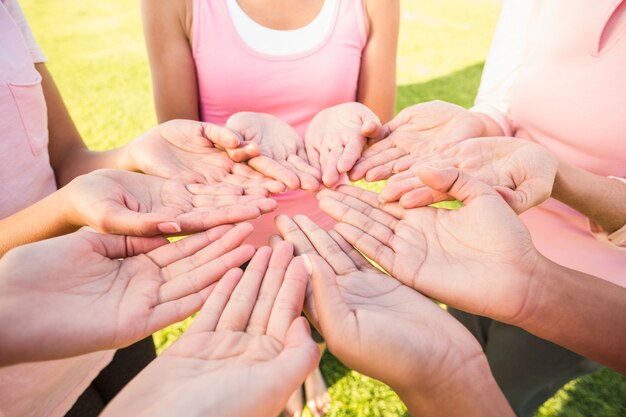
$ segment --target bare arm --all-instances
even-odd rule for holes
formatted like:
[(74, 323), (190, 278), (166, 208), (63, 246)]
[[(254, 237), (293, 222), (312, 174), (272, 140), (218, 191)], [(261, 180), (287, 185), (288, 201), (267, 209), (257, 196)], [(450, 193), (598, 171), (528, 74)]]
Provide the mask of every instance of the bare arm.
[(187, 0), (170, 1), (164, 2), (156, 0), (142, 0), (142, 11), (145, 37), (152, 76), (154, 96), (157, 118), (160, 123), (168, 120), (180, 118), (184, 119), (199, 120), (196, 71), (190, 44), (191, 40), (191, 2)]
[(553, 188), (552, 197), (575, 209), (600, 225), (608, 233), (618, 230), (626, 224), (626, 184), (610, 178), (596, 175), (564, 162), (560, 161)]
[(393, 118), (396, 92), (396, 61), (399, 26), (400, 4), (399, 0), (390, 0), (383, 2), (375, 0), (365, 0), (366, 18), (368, 22), (368, 35), (367, 44), (364, 49), (361, 62), (357, 100), (368, 107), (378, 115), (383, 124)]
[(124, 147), (104, 152), (93, 152), (88, 149), (82, 139), (64, 103), (60, 93), (51, 75), (43, 63), (36, 63), (36, 68), (42, 77), (42, 86), (46, 102), (48, 119), (50, 163), (53, 169), (58, 187), (62, 187), (71, 181), (75, 177), (97, 169), (105, 167), (123, 169), (133, 169), (123, 162)]

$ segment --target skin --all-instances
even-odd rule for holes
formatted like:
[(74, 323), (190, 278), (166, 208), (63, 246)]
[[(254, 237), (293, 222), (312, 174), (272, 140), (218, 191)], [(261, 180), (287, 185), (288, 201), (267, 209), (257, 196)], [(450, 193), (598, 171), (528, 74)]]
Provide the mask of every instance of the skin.
[(375, 193), (343, 185), (338, 191), (325, 190), (320, 193), (320, 207), (339, 222), (334, 228), (344, 239), (407, 286), (455, 308), (520, 327), (537, 336), (551, 341), (622, 372), (626, 369), (622, 351), (626, 341), (626, 334), (614, 330), (624, 328), (626, 320), (620, 312), (626, 305), (626, 289), (589, 275), (560, 266), (545, 258), (534, 248), (528, 231), (513, 211), (493, 188), (454, 168), (442, 170), (422, 168), (418, 173), (420, 180), (427, 186), (437, 191), (446, 193), (463, 202), (464, 206), (456, 211), (426, 207), (406, 210), (396, 203), (381, 203)]
[(420, 180), (417, 174), (422, 166), (442, 168), (455, 167), (494, 187), (518, 214), (542, 203), (550, 197), (558, 165), (557, 160), (542, 147), (532, 142), (520, 139), (495, 137), (468, 139), (438, 153), (415, 159), (410, 169), (392, 176), (380, 195), (380, 200), (384, 202), (399, 201), (402, 207), (409, 208), (425, 206), (436, 202), (455, 199), (447, 193), (442, 193), (425, 186)]
[[(198, 120), (198, 85), (191, 47), (192, 5), (190, 0), (181, 0), (163, 3), (152, 0), (142, 0), (142, 6), (145, 36), (152, 73), (157, 118), (160, 122), (180, 118)], [(395, 97), (395, 75), (400, 6), (399, 0), (388, 1), (384, 3), (372, 0), (365, 0), (367, 42), (362, 53), (356, 101), (371, 109), (384, 123), (393, 116)], [(299, 28), (312, 21), (322, 7), (322, 0), (304, 0), (296, 2), (281, 0), (265, 0), (261, 1), (239, 0), (239, 4), (246, 14), (261, 25), (277, 30), (287, 30)], [(339, 169), (340, 174), (350, 169), (352, 163), (345, 156), (347, 166), (329, 166), (325, 173), (325, 183), (334, 185), (336, 175), (329, 172)], [(365, 142), (360, 124), (356, 131), (356, 144), (360, 144), (359, 156)], [(374, 127), (365, 126), (365, 137), (369, 134), (376, 136), (373, 131)], [(347, 145), (343, 139), (351, 139), (339, 136), (331, 140)], [(310, 161), (313, 168), (322, 169), (320, 162)], [(308, 159), (313, 158), (307, 145)], [(280, 155), (276, 160), (284, 161)], [(354, 135), (351, 129), (347, 134)], [(330, 161), (338, 162), (336, 157)], [(361, 117), (359, 112), (354, 117)]]
[(228, 119), (226, 126), (241, 135), (244, 141), (252, 143), (258, 147), (260, 154), (248, 160), (249, 165), (266, 176), (282, 182), (291, 190), (300, 189), (311, 191), (317, 191), (320, 186), (321, 175), (319, 170), (310, 166), (304, 146), (304, 142), (293, 128), (276, 117), (268, 114), (241, 112), (233, 115)]
[(168, 325), (181, 320), (200, 309), (217, 282), (228, 270), (250, 259), (254, 253), (254, 247), (241, 244), (252, 231), (252, 225), (242, 224), (235, 227), (224, 225), (170, 244), (162, 237), (145, 238), (105, 235), (84, 231), (19, 247), (6, 254), (0, 263), (0, 315), (7, 323), (2, 327), (0, 365), (65, 358), (102, 350), (120, 348), (133, 343)]
[[(256, 218), (276, 207), (275, 201), (259, 196), (244, 196), (240, 188), (226, 185), (188, 184), (147, 175), (125, 171), (102, 169), (78, 177), (61, 189), (31, 206), (13, 215), (0, 220), (0, 229), (5, 232), (0, 239), (0, 255), (19, 245), (54, 236), (70, 233), (86, 225), (99, 232), (135, 236), (169, 235), (202, 231), (218, 225), (236, 223)], [(20, 232), (38, 218), (38, 228), (32, 228), (28, 235)]]
[(426, 155), (439, 152), (465, 139), (484, 136), (502, 136), (503, 132), (495, 122), (480, 113), (469, 111), (460, 106), (438, 100), (414, 105), (402, 110), (389, 122), (385, 126), (386, 138), (374, 144), (364, 151), (362, 156), (350, 172), (350, 178), (354, 181), (364, 178), (371, 182), (386, 179), (395, 172), (407, 169), (413, 159)]
[[(326, 232), (305, 216), (297, 216), (292, 219), (283, 219), (286, 239), (292, 242), (302, 255), (312, 280), (313, 298), (316, 306), (317, 322), (327, 342), (329, 350), (349, 367), (386, 383), (398, 393), (413, 415), (513, 415), (489, 371), (488, 365), (479, 344), (466, 329), (432, 301), (371, 265), (366, 259), (336, 233)], [(491, 400), (483, 404), (475, 404), (476, 395)]]
[(306, 320), (300, 316), (307, 276), (301, 261), (292, 261), (293, 248), (289, 243), (283, 242), (272, 250), (266, 247), (259, 249), (244, 273), (238, 269), (230, 270), (217, 285), (192, 325), (183, 336), (139, 374), (109, 405), (102, 415), (106, 417), (128, 415), (168, 416), (173, 415), (198, 416), (217, 415), (226, 417), (248, 415), (273, 417), (279, 414), (289, 396), (319, 362), (319, 351), (311, 338)]
[[(220, 148), (233, 148), (232, 152), (236, 158), (244, 159), (254, 155), (255, 150), (241, 145), (237, 134), (229, 129), (209, 124), (190, 121), (177, 120), (155, 127), (123, 147), (103, 152), (96, 152), (88, 150), (77, 131), (50, 74), (44, 64), (35, 64), (42, 77), (42, 85), (47, 107), (48, 119), (50, 163), (59, 186), (67, 185), (76, 177), (101, 168), (110, 168), (142, 172), (168, 179), (174, 178), (184, 183), (229, 183), (234, 196), (244, 193), (266, 195), (284, 190), (282, 183), (267, 178), (243, 164), (234, 162)], [(62, 189), (31, 206), (27, 207), (0, 221), (0, 255), (16, 246), (71, 232), (78, 226), (87, 224), (98, 227), (108, 223), (111, 219), (90, 217), (88, 222), (80, 222), (75, 218), (86, 217), (84, 212), (74, 216), (77, 207), (69, 207), (67, 201), (68, 189)], [(138, 224), (136, 216), (126, 216), (127, 220), (134, 219), (133, 224), (119, 224), (114, 228), (128, 232), (135, 230), (150, 235), (161, 223), (162, 233), (175, 233), (177, 228), (183, 228), (182, 224), (170, 225), (165, 223), (177, 223), (169, 217), (154, 217), (146, 224)], [(250, 214), (259, 210), (253, 207)], [(246, 216), (234, 216), (243, 220)]]

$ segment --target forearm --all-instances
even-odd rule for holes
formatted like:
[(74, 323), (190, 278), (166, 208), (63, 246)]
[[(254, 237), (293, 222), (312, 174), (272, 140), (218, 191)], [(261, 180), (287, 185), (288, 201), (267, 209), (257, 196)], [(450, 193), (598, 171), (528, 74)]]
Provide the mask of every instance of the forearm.
[(524, 320), (516, 324), (537, 336), (555, 343), (621, 372), (626, 374), (626, 358), (623, 351), (626, 346), (626, 314), (626, 289), (596, 277), (563, 267), (544, 258), (533, 277), (533, 288), (529, 293), (530, 299), (526, 302), (529, 312)]
[(573, 208), (597, 223), (606, 231), (610, 233), (621, 228), (626, 222), (626, 184), (610, 178), (596, 175), (559, 160), (559, 165), (552, 192), (552, 197)]
[(439, 386), (434, 390), (423, 392), (416, 390), (404, 392), (397, 391), (413, 417), (452, 417), (456, 416), (469, 417), (500, 417), (515, 416), (507, 401), (494, 379), (486, 359), (483, 355), (467, 363), (448, 378), (445, 386)]
[(0, 220), (0, 257), (13, 248), (26, 244), (69, 233), (75, 231), (78, 227), (72, 224), (68, 221), (69, 217), (68, 198), (66, 189), (61, 189), (32, 205), (10, 216)]
[(75, 178), (98, 169), (107, 168), (122, 170), (138, 171), (138, 168), (133, 164), (131, 159), (128, 154), (127, 147), (123, 146), (109, 151), (91, 151), (86, 148), (75, 148), (67, 152), (59, 162), (55, 169), (55, 173), (58, 187), (63, 187)]

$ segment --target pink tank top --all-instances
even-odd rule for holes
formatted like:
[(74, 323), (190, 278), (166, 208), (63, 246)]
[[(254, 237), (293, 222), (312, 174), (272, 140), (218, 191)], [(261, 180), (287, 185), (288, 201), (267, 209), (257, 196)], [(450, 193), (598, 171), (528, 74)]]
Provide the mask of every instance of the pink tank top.
[[(527, 53), (517, 73), (517, 78), (512, 90), (510, 111), (515, 136), (535, 141), (554, 153), (558, 158), (598, 175), (626, 178), (626, 7), (618, 0), (551, 0), (538, 2), (533, 18)], [(626, 250), (619, 249), (597, 239), (590, 232), (587, 219), (576, 211), (550, 198), (546, 203), (525, 213), (522, 217), (531, 231), (534, 243), (544, 255), (565, 266), (601, 277), (626, 287)]]
[[(34, 203), (56, 190), (54, 175), (49, 162), (46, 106), (41, 86), (41, 75), (35, 70), (29, 50), (21, 33), (4, 5), (0, 3), (0, 218), (6, 217)], [(112, 358), (113, 352), (99, 352), (70, 359), (24, 364), (0, 368), (0, 416), (56, 417), (64, 415), (99, 372)]]
[[(302, 136), (311, 119), (324, 108), (356, 100), (361, 57), (366, 41), (365, 21), (362, 0), (337, 0), (331, 28), (316, 47), (299, 54), (283, 56), (266, 55), (251, 48), (241, 39), (231, 19), (225, 0), (193, 0), (192, 49), (198, 78), (200, 116), (203, 121), (224, 125), (230, 115), (242, 111), (269, 113), (288, 123)], [(330, 228), (334, 222), (320, 210), (313, 193), (298, 191), (275, 196), (279, 204), (276, 211), (253, 222), (256, 231), (250, 242), (258, 246), (267, 244), (267, 237), (276, 233), (272, 218), (278, 214), (306, 214), (325, 228)]]

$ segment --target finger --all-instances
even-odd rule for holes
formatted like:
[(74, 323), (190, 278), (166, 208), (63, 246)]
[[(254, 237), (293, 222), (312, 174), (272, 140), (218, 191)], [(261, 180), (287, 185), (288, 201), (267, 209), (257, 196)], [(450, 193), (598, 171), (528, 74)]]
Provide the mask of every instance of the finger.
[(422, 188), (410, 191), (401, 196), (399, 202), (402, 207), (406, 209), (424, 207), (439, 202), (444, 201), (455, 200), (447, 194), (436, 191), (429, 188)]
[[(320, 189), (320, 184), (318, 180), (314, 176), (307, 173), (297, 168), (291, 163), (287, 161), (282, 161), (279, 163), (292, 172), (295, 173), (298, 178), (299, 186), (300, 189), (310, 191), (316, 191)], [(296, 158), (298, 157), (294, 157), (292, 154), (292, 157)]]
[(358, 270), (350, 258), (345, 254), (333, 239), (329, 236), (327, 232), (306, 216), (302, 215), (297, 215), (292, 218), (297, 225), (307, 237), (319, 255), (323, 257), (326, 261), (334, 270), (338, 274), (343, 275)]
[(373, 267), (371, 263), (359, 252), (351, 245), (340, 235), (334, 230), (330, 230), (328, 233), (333, 240), (334, 240), (344, 253), (348, 255), (356, 267), (360, 270), (371, 268)]
[(274, 249), (279, 243), (284, 241), (280, 235), (271, 235), (268, 240), (268, 243), (271, 248)]
[(328, 152), (325, 163), (323, 163), (322, 173), (322, 179), (324, 184), (328, 187), (332, 187), (338, 183), (340, 178), (340, 174), (337, 169), (337, 164), (342, 153), (343, 148), (339, 146), (335, 146)]
[(300, 183), (297, 174), (281, 165), (280, 163), (266, 156), (259, 156), (249, 160), (248, 163), (254, 169), (268, 177), (280, 181), (288, 188), (292, 190), (300, 189)]
[(294, 255), (298, 256), (304, 253), (317, 253), (314, 247), (296, 223), (291, 218), (286, 215), (280, 215), (275, 218), (275, 224), (283, 239), (291, 243), (294, 247)]
[(392, 170), (395, 174), (396, 173), (402, 172), (408, 170), (415, 162), (416, 164), (416, 156), (410, 154), (398, 159), (393, 165)]
[[(287, 269), (293, 257), (293, 246), (287, 242), (281, 242), (273, 249), (267, 270), (263, 279), (246, 331), (247, 333), (265, 335), (270, 321), (271, 313), (284, 280)], [(284, 335), (277, 339), (282, 341)], [(293, 317), (290, 322), (293, 321)]]
[(480, 197), (487, 196), (494, 196), (500, 199), (500, 197), (493, 188), (486, 184), (455, 168), (441, 169), (430, 167), (421, 167), (417, 169), (417, 174), (424, 185), (442, 193), (448, 194), (466, 204), (471, 204), (472, 201)]
[(228, 271), (221, 280), (216, 283), (215, 287), (204, 304), (200, 312), (186, 332), (195, 333), (214, 331), (221, 316), (229, 300), (232, 293), (243, 275), (243, 271), (237, 267)]
[(168, 301), (157, 305), (152, 308), (151, 313), (145, 324), (146, 336), (167, 326), (185, 319), (201, 309), (201, 308), (213, 291), (216, 283), (196, 293), (189, 294), (178, 299)]
[(241, 162), (260, 155), (260, 150), (257, 144), (253, 142), (246, 142), (235, 148), (224, 148), (230, 159), (236, 162)]
[(185, 213), (177, 217), (181, 225), (181, 229), (187, 232), (195, 232), (205, 230), (219, 225), (228, 224), (234, 224), (249, 220), (255, 219), (261, 216), (261, 211), (258, 207), (251, 205), (243, 205), (241, 206), (227, 207), (215, 209), (203, 210), (197, 210), (189, 213)]
[(285, 191), (285, 185), (280, 181), (275, 180), (261, 173), (242, 163), (235, 163), (232, 169), (232, 174), (241, 181), (242, 176), (245, 180), (246, 188), (254, 188), (263, 187), (273, 194), (281, 193)]
[(134, 236), (154, 236), (160, 234), (169, 234), (181, 232), (181, 227), (176, 218), (158, 213), (139, 213), (129, 209), (120, 205), (114, 209), (107, 211), (99, 227), (95, 227), (98, 231), (111, 234), (116, 234)]
[(320, 154), (316, 148), (312, 146), (306, 145), (305, 144), (305, 148), (308, 161), (311, 166), (321, 172), (320, 155)]
[[(223, 255), (241, 246), (244, 240), (253, 232), (253, 226), (247, 223), (243, 223), (232, 228), (216, 238), (206, 246), (194, 253), (190, 254), (168, 265), (163, 268), (163, 272), (166, 277), (174, 277), (189, 272), (214, 260), (218, 259)], [(175, 243), (186, 242), (187, 238)], [(153, 255), (152, 260), (156, 259)]]
[(389, 182), (381, 192), (379, 196), (379, 201), (386, 202), (390, 202), (399, 200), (403, 195), (409, 192), (417, 189), (421, 189), (425, 188), (425, 187), (421, 180), (411, 174), (407, 179), (399, 181)]
[(334, 227), (335, 231), (345, 239), (349, 243), (370, 259), (375, 262), (387, 271), (393, 271), (394, 250), (384, 244), (368, 233), (355, 226), (345, 223), (337, 223)]
[(373, 168), (366, 173), (365, 179), (370, 182), (381, 181), (389, 178), (393, 173), (393, 166), (394, 162), (391, 161)]
[[(391, 206), (397, 206), (397, 204), (387, 204), (379, 202), (377, 194), (360, 188), (347, 186), (341, 186), (340, 191), (328, 190), (319, 193), (318, 197), (320, 201), (320, 208), (331, 216), (335, 216), (337, 221), (343, 221), (342, 215), (346, 213), (334, 211), (335, 210), (347, 210), (342, 205), (349, 207), (352, 210), (362, 214), (367, 217), (371, 217), (372, 221), (380, 223), (389, 228), (395, 228), (397, 223), (398, 215), (404, 215), (405, 210), (399, 209), (392, 209)], [(326, 200), (323, 204), (321, 200)], [(341, 206), (336, 204), (341, 202)]]
[(533, 207), (542, 203), (550, 197), (551, 193), (550, 187), (545, 185), (550, 183), (552, 181), (546, 181), (542, 179), (532, 180), (525, 180), (513, 190), (503, 186), (495, 186), (494, 188), (498, 193), (517, 214), (520, 214)]
[[(305, 317), (298, 317), (291, 324), (288, 329), (284, 338), (283, 349), (276, 358), (267, 363), (268, 369), (268, 375), (276, 374), (276, 370), (279, 369), (280, 384), (284, 387), (284, 392), (289, 393), (293, 393), (302, 383), (307, 376), (318, 366), (321, 355), (319, 349), (311, 337), (309, 326)], [(283, 400), (287, 400), (287, 394)]]
[[(286, 271), (284, 271), (284, 279), (273, 304), (267, 328), (267, 334), (279, 340), (284, 340), (289, 327), (293, 321), (301, 315), (305, 297), (305, 293), (309, 278), (301, 258), (294, 258), (288, 265)], [(291, 244), (290, 249), (292, 250)]]
[(388, 178), (388, 184), (391, 183), (402, 181), (407, 179), (410, 178), (416, 177), (416, 174), (413, 173), (411, 169), (409, 169), (409, 170), (397, 173)]
[(303, 256), (304, 265), (311, 277), (316, 309), (320, 326), (331, 351), (333, 346), (341, 340), (349, 340), (351, 334), (346, 334), (346, 330), (350, 330), (354, 325), (354, 315), (345, 301), (343, 297), (342, 292), (337, 281), (337, 276), (329, 264), (322, 258), (318, 255), (307, 254)]
[(256, 303), (262, 281), (266, 273), (272, 252), (269, 247), (263, 247), (258, 249), (256, 253), (248, 265), (239, 283), (233, 292), (216, 327), (216, 331), (244, 331), (248, 325), (251, 314)]
[(114, 235), (91, 232), (84, 232), (86, 237), (91, 241), (94, 248), (101, 254), (111, 259), (125, 258), (147, 253), (170, 243), (164, 238), (159, 236), (151, 237), (134, 237)]
[[(389, 147), (391, 148), (382, 149), (378, 152), (367, 156), (365, 156), (366, 150), (350, 172), (350, 176), (351, 180), (355, 181), (364, 177), (377, 167), (387, 164), (396, 160), (406, 155), (406, 153), (403, 149), (395, 147)], [(376, 144), (372, 146), (378, 145)]]
[(320, 170), (314, 167), (309, 164), (306, 158), (303, 158), (298, 155), (288, 155), (287, 161), (291, 163), (295, 168), (299, 170), (307, 173), (317, 178), (321, 178), (321, 174)]
[(373, 141), (379, 141), (383, 139), (387, 135), (388, 131), (380, 122), (377, 116), (373, 115), (368, 116), (362, 125), (361, 131), (364, 136), (371, 139)]
[(243, 205), (251, 205), (255, 206), (259, 203), (266, 203), (274, 200), (264, 198), (260, 196), (242, 195), (221, 195), (217, 196), (211, 195), (194, 195), (192, 198), (192, 205), (196, 208), (207, 208), (209, 209)]
[(238, 267), (250, 259), (254, 254), (254, 247), (250, 245), (243, 245), (223, 255), (218, 258), (187, 272), (172, 277), (168, 277), (163, 285), (159, 288), (159, 302), (162, 303), (178, 299), (187, 295), (199, 292), (213, 284), (224, 276), (228, 270)]
[(213, 228), (202, 233), (198, 233), (151, 251), (146, 254), (155, 264), (162, 268), (192, 255), (211, 244), (234, 227), (230, 225), (224, 225)]
[(354, 137), (348, 140), (345, 145), (343, 151), (338, 159), (337, 164), (337, 170), (340, 174), (344, 174), (353, 168), (358, 159), (360, 158), (366, 141), (365, 137), (360, 136), (358, 137)]
[(239, 138), (231, 129), (210, 123), (204, 122), (200, 122), (202, 127), (202, 131), (205, 138), (222, 148), (236, 148), (239, 146), (240, 142)]
[(364, 160), (370, 158), (387, 150), (395, 147), (391, 139), (384, 139), (375, 143), (365, 149), (362, 154), (362, 157)]

